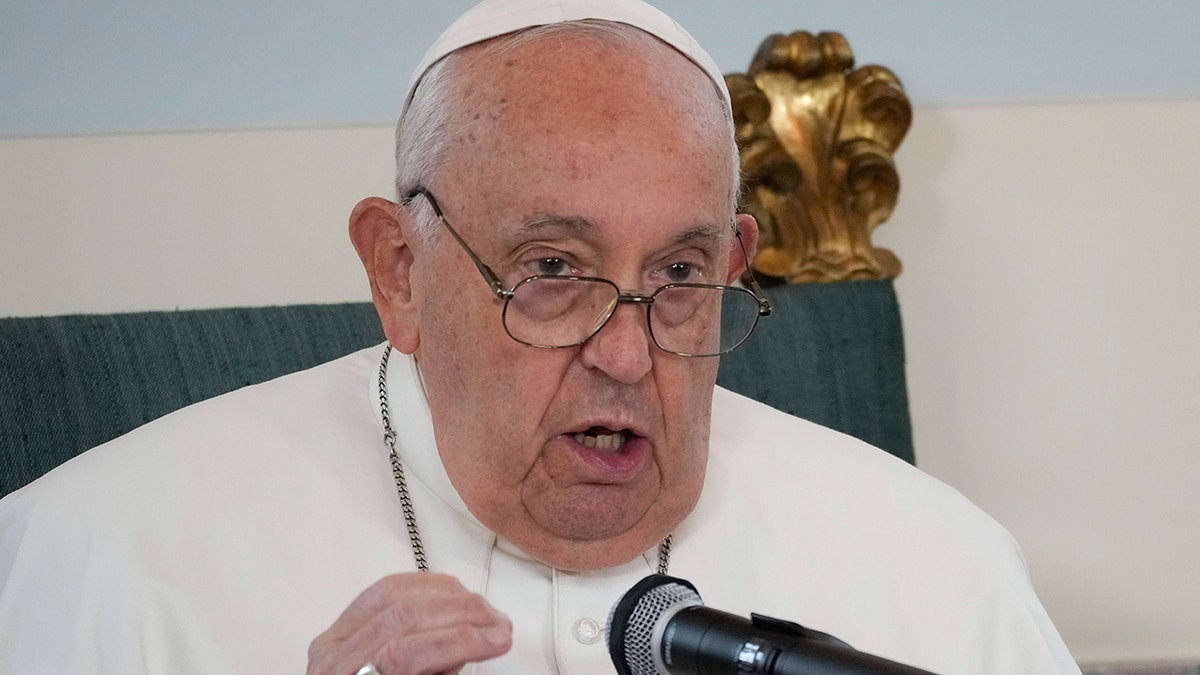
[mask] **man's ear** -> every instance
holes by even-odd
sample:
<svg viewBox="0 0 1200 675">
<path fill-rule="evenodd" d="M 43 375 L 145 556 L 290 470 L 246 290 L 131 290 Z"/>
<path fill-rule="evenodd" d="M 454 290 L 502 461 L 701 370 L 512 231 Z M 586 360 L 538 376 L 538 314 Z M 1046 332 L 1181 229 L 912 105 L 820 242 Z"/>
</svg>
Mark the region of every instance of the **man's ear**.
<svg viewBox="0 0 1200 675">
<path fill-rule="evenodd" d="M 389 342 L 398 350 L 409 354 L 413 353 L 419 344 L 418 313 L 412 286 L 413 251 L 408 239 L 413 233 L 397 204 L 378 196 L 361 200 L 353 210 L 349 222 L 350 238 L 363 264 L 369 280 L 373 300 Z"/>
<path fill-rule="evenodd" d="M 745 250 L 745 257 L 738 245 L 736 238 L 730 252 L 729 273 L 725 284 L 731 284 L 742 275 L 748 264 L 752 263 L 757 250 L 757 244 L 759 231 L 755 219 L 751 215 L 742 213 L 735 216 L 735 226 L 741 234 L 740 238 Z"/>
</svg>

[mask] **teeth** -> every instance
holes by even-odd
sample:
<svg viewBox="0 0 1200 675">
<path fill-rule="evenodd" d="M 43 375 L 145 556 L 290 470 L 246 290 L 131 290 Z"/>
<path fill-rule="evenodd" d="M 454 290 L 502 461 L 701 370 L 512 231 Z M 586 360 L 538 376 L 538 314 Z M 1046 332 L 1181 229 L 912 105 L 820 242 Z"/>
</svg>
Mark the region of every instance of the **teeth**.
<svg viewBox="0 0 1200 675">
<path fill-rule="evenodd" d="M 578 433 L 574 435 L 574 440 L 578 443 L 587 447 L 610 451 L 618 450 L 623 443 L 624 437 L 623 431 L 610 434 L 591 435 L 584 433 Z"/>
</svg>

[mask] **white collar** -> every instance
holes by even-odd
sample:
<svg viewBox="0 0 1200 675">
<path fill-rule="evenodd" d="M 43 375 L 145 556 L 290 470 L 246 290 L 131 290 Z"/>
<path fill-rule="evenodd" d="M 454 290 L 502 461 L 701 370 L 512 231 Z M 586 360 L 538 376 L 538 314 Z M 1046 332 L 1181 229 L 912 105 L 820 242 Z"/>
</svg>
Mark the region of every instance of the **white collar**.
<svg viewBox="0 0 1200 675">
<path fill-rule="evenodd" d="M 387 390 L 391 423 L 397 435 L 397 452 L 410 478 L 420 481 L 442 502 L 463 518 L 482 529 L 486 529 L 470 511 L 449 478 L 439 455 L 434 434 L 431 413 L 414 357 L 392 350 L 387 369 Z M 375 417 L 383 430 L 377 376 L 372 378 L 372 399 Z M 388 450 L 382 441 L 379 446 L 382 453 Z"/>
</svg>

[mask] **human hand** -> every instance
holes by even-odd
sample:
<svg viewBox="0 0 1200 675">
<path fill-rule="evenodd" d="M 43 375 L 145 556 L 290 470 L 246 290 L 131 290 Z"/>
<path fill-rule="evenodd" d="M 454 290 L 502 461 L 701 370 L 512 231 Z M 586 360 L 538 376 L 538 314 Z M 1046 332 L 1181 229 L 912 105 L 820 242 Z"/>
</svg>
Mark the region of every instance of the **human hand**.
<svg viewBox="0 0 1200 675">
<path fill-rule="evenodd" d="M 384 675 L 430 675 L 456 672 L 467 663 L 481 661 L 504 654 L 511 647 L 512 627 L 509 619 L 491 607 L 481 595 L 467 591 L 453 576 L 425 573 L 405 573 L 385 577 L 362 592 L 326 631 L 313 640 L 308 651 L 308 675 L 354 675 L 363 664 L 371 663 Z"/>
</svg>

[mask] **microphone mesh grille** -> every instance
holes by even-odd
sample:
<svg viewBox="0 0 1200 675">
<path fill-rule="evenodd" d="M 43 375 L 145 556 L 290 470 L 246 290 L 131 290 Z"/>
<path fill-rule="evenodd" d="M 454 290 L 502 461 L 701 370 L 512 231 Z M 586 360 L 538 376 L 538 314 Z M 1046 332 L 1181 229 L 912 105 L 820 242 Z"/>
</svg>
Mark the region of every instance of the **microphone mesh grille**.
<svg viewBox="0 0 1200 675">
<path fill-rule="evenodd" d="M 702 604 L 702 600 L 696 591 L 679 583 L 668 583 L 653 588 L 646 592 L 637 603 L 629 619 L 624 636 L 627 662 L 632 675 L 659 675 L 655 665 L 653 642 L 655 629 L 663 615 L 673 608 L 680 605 L 690 606 Z"/>
</svg>

